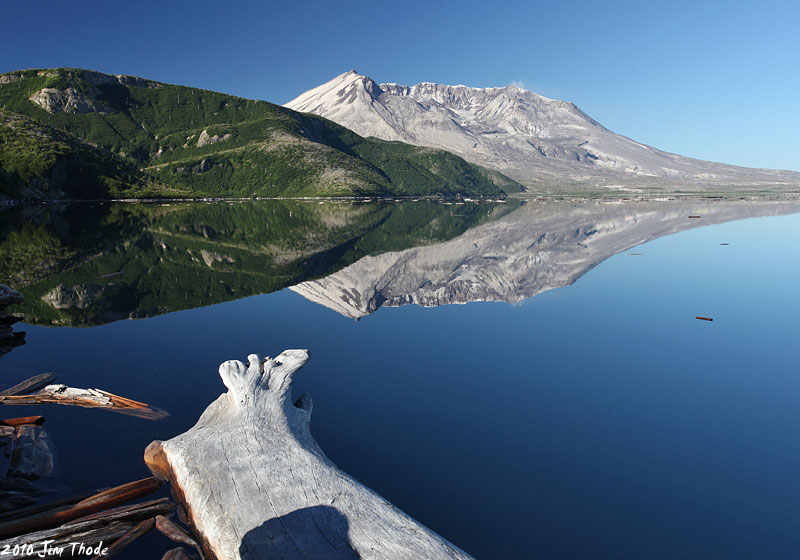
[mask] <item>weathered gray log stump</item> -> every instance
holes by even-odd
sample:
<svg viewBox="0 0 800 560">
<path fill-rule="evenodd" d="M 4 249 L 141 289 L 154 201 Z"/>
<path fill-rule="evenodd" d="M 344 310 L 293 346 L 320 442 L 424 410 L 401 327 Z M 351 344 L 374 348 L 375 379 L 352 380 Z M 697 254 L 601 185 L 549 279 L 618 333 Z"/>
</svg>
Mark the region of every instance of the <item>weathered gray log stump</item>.
<svg viewBox="0 0 800 560">
<path fill-rule="evenodd" d="M 292 375 L 304 365 L 310 355 L 304 350 L 288 350 L 273 359 L 251 355 L 247 366 L 238 361 L 227 361 L 218 370 L 228 390 L 210 405 L 192 429 L 166 442 L 154 441 L 147 449 L 144 456 L 153 473 L 169 480 L 188 521 L 200 538 L 206 555 L 217 560 L 308 559 L 332 560 L 355 559 L 466 559 L 471 557 L 336 467 L 325 455 L 310 434 L 312 403 L 307 393 L 294 402 L 291 395 Z"/>
</svg>

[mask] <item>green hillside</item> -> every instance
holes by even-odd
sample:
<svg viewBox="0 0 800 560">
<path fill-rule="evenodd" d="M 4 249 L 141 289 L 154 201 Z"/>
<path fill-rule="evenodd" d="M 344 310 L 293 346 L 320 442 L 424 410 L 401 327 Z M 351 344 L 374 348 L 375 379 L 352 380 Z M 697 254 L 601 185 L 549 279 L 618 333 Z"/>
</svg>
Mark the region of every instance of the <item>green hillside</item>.
<svg viewBox="0 0 800 560">
<path fill-rule="evenodd" d="M 160 186 L 145 173 L 141 172 L 134 162 L 86 142 L 75 136 L 48 125 L 41 125 L 22 115 L 0 109 L 0 195 L 9 198 L 48 199 L 65 197 L 72 198 L 119 198 L 134 194 L 138 196 L 189 196 L 191 191 Z"/>
<path fill-rule="evenodd" d="M 98 198 L 148 196 L 224 196 L 228 197 L 420 195 L 447 195 L 498 196 L 521 189 L 519 184 L 501 174 L 473 165 L 448 152 L 362 137 L 321 117 L 298 113 L 270 103 L 127 76 L 112 76 L 77 68 L 13 72 L 0 75 L 0 196 L 36 198 Z"/>
</svg>

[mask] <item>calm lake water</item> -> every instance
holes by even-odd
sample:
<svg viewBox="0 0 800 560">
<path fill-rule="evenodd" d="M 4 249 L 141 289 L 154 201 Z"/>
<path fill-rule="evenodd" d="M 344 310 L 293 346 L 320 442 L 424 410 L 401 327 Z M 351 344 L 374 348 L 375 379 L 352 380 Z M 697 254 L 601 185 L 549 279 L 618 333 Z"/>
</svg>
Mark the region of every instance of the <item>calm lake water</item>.
<svg viewBox="0 0 800 560">
<path fill-rule="evenodd" d="M 58 454 L 59 472 L 45 482 L 79 491 L 122 483 L 148 475 L 141 456 L 146 444 L 186 431 L 224 388 L 216 371 L 220 362 L 254 353 L 273 356 L 288 348 L 310 348 L 313 358 L 295 378 L 295 396 L 308 391 L 314 399 L 313 434 L 327 455 L 341 468 L 477 558 L 784 559 L 800 557 L 800 442 L 793 431 L 800 421 L 800 296 L 800 203 L 683 201 L 677 202 L 478 204 L 388 203 L 272 203 L 156 205 L 88 205 L 17 208 L 0 210 L 0 282 L 21 289 L 28 301 L 12 310 L 24 314 L 27 343 L 0 357 L 0 379 L 4 386 L 45 370 L 59 373 L 59 381 L 76 387 L 95 387 L 163 407 L 172 415 L 156 423 L 103 411 L 54 406 L 9 408 L 3 417 L 42 413 Z M 159 557 L 172 543 L 153 531 L 125 552 L 124 558 Z"/>
</svg>

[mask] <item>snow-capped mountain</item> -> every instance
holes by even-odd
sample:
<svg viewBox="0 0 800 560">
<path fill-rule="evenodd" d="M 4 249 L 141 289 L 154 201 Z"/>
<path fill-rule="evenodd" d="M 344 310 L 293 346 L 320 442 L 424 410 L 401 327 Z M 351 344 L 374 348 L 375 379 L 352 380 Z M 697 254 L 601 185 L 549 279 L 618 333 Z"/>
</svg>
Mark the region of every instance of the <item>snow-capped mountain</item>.
<svg viewBox="0 0 800 560">
<path fill-rule="evenodd" d="M 352 70 L 298 96 L 284 106 L 294 110 L 314 113 L 334 121 L 362 135 L 448 150 L 471 162 L 499 171 L 527 185 L 551 184 L 561 182 L 608 186 L 642 184 L 747 185 L 800 184 L 800 173 L 747 168 L 699 160 L 665 152 L 614 133 L 593 120 L 572 103 L 548 98 L 515 86 L 488 88 L 442 85 L 425 82 L 410 87 L 392 83 L 380 84 Z"/>
</svg>

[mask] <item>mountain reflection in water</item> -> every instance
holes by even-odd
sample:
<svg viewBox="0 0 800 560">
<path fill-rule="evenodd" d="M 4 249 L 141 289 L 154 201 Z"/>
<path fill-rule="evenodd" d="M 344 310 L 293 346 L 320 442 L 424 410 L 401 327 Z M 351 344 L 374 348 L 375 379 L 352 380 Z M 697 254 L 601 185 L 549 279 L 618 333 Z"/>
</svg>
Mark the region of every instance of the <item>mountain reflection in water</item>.
<svg viewBox="0 0 800 560">
<path fill-rule="evenodd" d="M 325 276 L 359 260 L 363 256 L 445 241 L 461 234 L 469 228 L 493 220 L 519 206 L 519 202 L 446 205 L 431 202 L 385 203 L 269 201 L 240 203 L 125 204 L 77 204 L 0 208 L 0 278 L 24 294 L 26 303 L 16 308 L 28 324 L 90 326 L 130 318 L 142 318 L 275 291 L 309 279 Z"/>
<path fill-rule="evenodd" d="M 607 258 L 650 240 L 691 228 L 746 218 L 800 212 L 800 202 L 711 202 L 683 201 L 679 202 L 580 203 L 529 204 L 493 222 L 470 230 L 460 237 L 443 243 L 366 257 L 340 271 L 321 279 L 301 283 L 290 289 L 347 317 L 358 319 L 383 306 L 398 306 L 412 303 L 426 307 L 482 301 L 516 302 L 548 290 L 569 285 Z"/>
<path fill-rule="evenodd" d="M 5 281 L 25 294 L 26 303 L 16 309 L 30 324 L 88 326 L 129 318 L 140 318 L 272 292 L 286 287 L 345 316 L 358 319 L 382 307 L 413 303 L 427 307 L 476 301 L 514 302 L 572 283 L 606 258 L 651 239 L 695 227 L 746 218 L 800 212 L 800 202 L 776 201 L 558 202 L 522 204 L 514 200 L 504 203 L 441 204 L 429 201 L 381 203 L 272 201 L 236 203 L 132 204 L 79 204 L 4 208 L 0 233 L 0 270 Z"/>
</svg>

